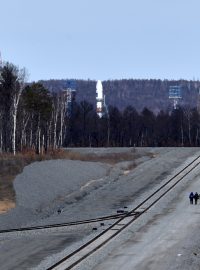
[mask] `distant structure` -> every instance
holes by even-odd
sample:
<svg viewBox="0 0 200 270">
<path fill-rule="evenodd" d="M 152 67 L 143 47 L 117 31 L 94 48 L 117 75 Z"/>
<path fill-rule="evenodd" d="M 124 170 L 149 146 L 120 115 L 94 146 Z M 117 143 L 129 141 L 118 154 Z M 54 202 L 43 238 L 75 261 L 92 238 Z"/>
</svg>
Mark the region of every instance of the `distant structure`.
<svg viewBox="0 0 200 270">
<path fill-rule="evenodd" d="M 181 86 L 170 86 L 169 89 L 169 100 L 170 98 L 173 102 L 173 109 L 176 110 L 178 105 L 179 100 L 182 98 L 181 93 Z"/>
<path fill-rule="evenodd" d="M 63 90 L 63 92 L 65 96 L 65 104 L 66 112 L 66 116 L 71 117 L 73 109 L 73 105 L 76 97 L 76 85 L 75 81 L 71 80 L 69 81 L 67 81 L 67 85 L 65 90 Z"/>
<path fill-rule="evenodd" d="M 96 86 L 96 111 L 99 117 L 102 118 L 102 116 L 106 114 L 107 113 L 108 113 L 106 104 L 105 99 L 105 95 L 103 95 L 103 89 L 102 82 L 99 80 L 98 79 Z"/>
</svg>

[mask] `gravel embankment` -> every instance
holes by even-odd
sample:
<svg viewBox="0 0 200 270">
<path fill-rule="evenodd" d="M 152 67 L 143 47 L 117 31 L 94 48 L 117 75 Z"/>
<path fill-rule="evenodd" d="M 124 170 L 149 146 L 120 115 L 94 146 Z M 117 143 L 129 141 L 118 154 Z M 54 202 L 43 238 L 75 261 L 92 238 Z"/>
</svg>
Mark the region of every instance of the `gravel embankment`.
<svg viewBox="0 0 200 270">
<path fill-rule="evenodd" d="M 63 202 L 68 201 L 68 203 L 74 203 L 79 197 L 84 196 L 86 191 L 83 187 L 87 184 L 89 190 L 89 182 L 93 180 L 93 185 L 97 186 L 101 185 L 108 171 L 109 166 L 105 164 L 88 162 L 65 160 L 52 160 L 50 161 L 36 162 L 24 168 L 23 173 L 17 176 L 14 182 L 14 186 L 16 193 L 16 208 L 7 213 L 0 216 L 0 228 L 11 228 L 21 226 L 31 222 L 48 216 L 57 211 L 62 206 Z"/>
</svg>

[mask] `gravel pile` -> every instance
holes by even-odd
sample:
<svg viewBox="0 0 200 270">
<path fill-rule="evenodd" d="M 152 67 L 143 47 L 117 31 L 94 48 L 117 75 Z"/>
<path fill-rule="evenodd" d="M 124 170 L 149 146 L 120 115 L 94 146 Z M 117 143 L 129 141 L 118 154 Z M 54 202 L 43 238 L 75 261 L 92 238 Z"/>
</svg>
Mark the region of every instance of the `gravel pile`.
<svg viewBox="0 0 200 270">
<path fill-rule="evenodd" d="M 72 203 L 86 194 L 91 188 L 102 184 L 110 166 L 104 164 L 98 163 L 87 162 L 67 160 L 52 160 L 50 161 L 36 162 L 24 168 L 23 173 L 17 176 L 14 182 L 14 186 L 16 193 L 16 201 L 17 207 L 9 212 L 0 216 L 0 229 L 18 227 L 38 220 L 51 215 L 62 207 L 63 202 Z M 89 185 L 90 181 L 93 185 Z"/>
</svg>

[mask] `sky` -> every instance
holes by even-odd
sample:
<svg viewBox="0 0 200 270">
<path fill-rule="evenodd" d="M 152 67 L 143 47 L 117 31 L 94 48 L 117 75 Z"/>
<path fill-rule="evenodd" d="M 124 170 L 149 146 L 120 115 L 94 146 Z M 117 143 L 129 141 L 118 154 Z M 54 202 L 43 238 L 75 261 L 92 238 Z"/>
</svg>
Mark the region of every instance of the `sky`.
<svg viewBox="0 0 200 270">
<path fill-rule="evenodd" d="M 36 81 L 42 79 L 89 79 L 100 80 L 129 78 L 138 79 L 186 79 L 191 80 L 200 78 L 200 0 L 195 0 L 0 0 L 0 49 L 3 61 L 9 61 L 20 67 L 25 67 L 29 74 L 29 81 Z"/>
</svg>

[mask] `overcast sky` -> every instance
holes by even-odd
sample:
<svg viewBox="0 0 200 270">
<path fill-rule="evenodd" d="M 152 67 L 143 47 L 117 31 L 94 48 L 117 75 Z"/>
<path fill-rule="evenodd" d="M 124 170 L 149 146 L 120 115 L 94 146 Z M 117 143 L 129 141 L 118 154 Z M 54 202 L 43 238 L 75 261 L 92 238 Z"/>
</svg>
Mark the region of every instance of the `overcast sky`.
<svg viewBox="0 0 200 270">
<path fill-rule="evenodd" d="M 200 0 L 194 0 L 0 0 L 0 49 L 3 60 L 11 62 L 22 67 L 26 67 L 30 75 L 29 80 L 70 78 L 85 79 L 98 79 L 103 80 L 110 79 L 133 78 L 200 79 Z"/>
</svg>

